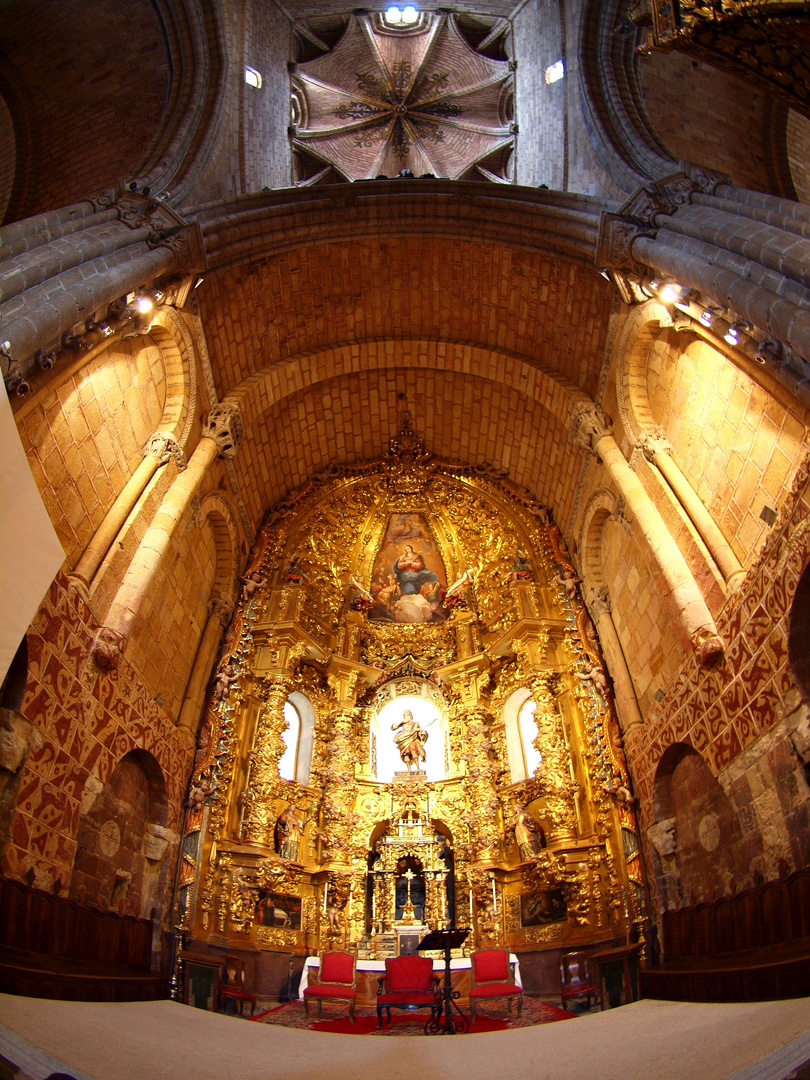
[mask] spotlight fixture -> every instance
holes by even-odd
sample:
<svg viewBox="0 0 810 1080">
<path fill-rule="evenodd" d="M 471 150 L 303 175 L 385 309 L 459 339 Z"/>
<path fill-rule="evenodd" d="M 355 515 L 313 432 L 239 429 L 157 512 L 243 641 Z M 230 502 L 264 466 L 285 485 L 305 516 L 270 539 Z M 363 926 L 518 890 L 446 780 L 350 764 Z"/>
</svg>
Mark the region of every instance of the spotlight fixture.
<svg viewBox="0 0 810 1080">
<path fill-rule="evenodd" d="M 142 294 L 137 297 L 136 304 L 137 311 L 141 314 L 146 314 L 152 310 L 154 306 L 154 302 L 152 298 L 146 294 Z"/>
<path fill-rule="evenodd" d="M 725 342 L 733 346 L 737 346 L 739 339 L 739 334 L 753 329 L 752 324 L 746 320 L 735 320 L 729 327 L 724 337 Z"/>
<path fill-rule="evenodd" d="M 763 366 L 769 363 L 776 363 L 781 359 L 782 353 L 782 343 L 772 338 L 768 338 L 758 343 L 754 358 L 756 362 Z"/>
<path fill-rule="evenodd" d="M 712 325 L 717 309 L 707 306 L 699 317 L 699 321 L 703 326 L 709 327 Z"/>
</svg>

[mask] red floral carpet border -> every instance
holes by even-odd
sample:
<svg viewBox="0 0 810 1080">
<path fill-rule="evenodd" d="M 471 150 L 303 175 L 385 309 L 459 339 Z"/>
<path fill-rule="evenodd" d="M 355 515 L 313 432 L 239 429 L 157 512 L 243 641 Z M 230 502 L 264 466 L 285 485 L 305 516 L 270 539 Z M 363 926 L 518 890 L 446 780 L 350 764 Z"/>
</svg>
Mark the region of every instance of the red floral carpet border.
<svg viewBox="0 0 810 1080">
<path fill-rule="evenodd" d="M 255 1021 L 306 1030 L 348 1034 L 407 1035 L 423 1035 L 427 1011 L 397 1014 L 393 1010 L 390 1025 L 384 1017 L 382 1030 L 377 1029 L 376 1009 L 356 1008 L 354 1025 L 349 1022 L 346 1006 L 324 1006 L 323 1015 L 319 1020 L 316 1006 L 312 1007 L 308 1019 L 301 1001 L 292 1001 L 251 1018 Z M 529 998 L 524 998 L 521 1018 L 509 1015 L 502 1003 L 478 1007 L 476 1023 L 470 1025 L 470 1033 L 476 1033 L 524 1028 L 573 1018 L 572 1014 L 548 1004 Z M 469 1009 L 463 1011 L 469 1018 Z"/>
</svg>

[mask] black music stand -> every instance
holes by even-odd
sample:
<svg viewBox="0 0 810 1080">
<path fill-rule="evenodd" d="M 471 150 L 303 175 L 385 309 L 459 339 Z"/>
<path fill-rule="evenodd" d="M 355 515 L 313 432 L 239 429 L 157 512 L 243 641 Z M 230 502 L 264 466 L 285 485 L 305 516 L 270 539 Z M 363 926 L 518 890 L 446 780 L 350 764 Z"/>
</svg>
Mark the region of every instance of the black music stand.
<svg viewBox="0 0 810 1080">
<path fill-rule="evenodd" d="M 442 930 L 434 930 L 427 934 L 418 945 L 418 951 L 443 949 L 445 957 L 445 970 L 441 1009 L 435 1019 L 431 1018 L 425 1026 L 426 1033 L 435 1034 L 445 1034 L 466 1033 L 469 1029 L 469 1021 L 454 1000 L 460 996 L 459 991 L 452 991 L 451 978 L 451 950 L 462 945 L 471 931 L 467 928 L 453 928 Z M 453 1015 L 454 1008 L 458 1016 Z M 445 1017 L 442 1022 L 442 1011 Z"/>
</svg>

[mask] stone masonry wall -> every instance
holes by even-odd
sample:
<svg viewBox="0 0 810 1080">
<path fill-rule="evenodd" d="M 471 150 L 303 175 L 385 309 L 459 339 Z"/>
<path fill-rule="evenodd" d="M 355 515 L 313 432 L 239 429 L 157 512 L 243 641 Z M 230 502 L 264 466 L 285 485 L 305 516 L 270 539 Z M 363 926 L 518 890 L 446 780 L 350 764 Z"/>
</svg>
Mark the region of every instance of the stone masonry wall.
<svg viewBox="0 0 810 1080">
<path fill-rule="evenodd" d="M 2 872 L 20 878 L 33 868 L 36 886 L 48 889 L 56 879 L 69 886 L 77 848 L 77 833 L 83 801 L 108 782 L 117 763 L 131 750 L 145 749 L 157 760 L 165 780 L 168 808 L 167 829 L 179 833 L 183 799 L 194 753 L 128 661 L 122 659 L 117 670 L 105 675 L 95 667 L 88 654 L 98 626 L 89 609 L 61 572 L 50 588 L 28 633 L 29 679 L 20 714 L 37 729 L 15 778 L 16 806 L 11 818 L 10 834 L 2 852 Z"/>
<path fill-rule="evenodd" d="M 643 832 L 653 823 L 653 800 L 656 770 L 667 748 L 683 742 L 698 752 L 724 788 L 737 814 L 743 838 L 748 838 L 761 853 L 751 860 L 751 870 L 775 877 L 781 859 L 794 868 L 810 864 L 810 799 L 802 755 L 794 748 L 805 746 L 798 734 L 807 727 L 806 712 L 788 662 L 788 638 L 791 606 L 801 572 L 810 560 L 810 532 L 806 526 L 810 508 L 810 459 L 804 459 L 774 527 L 753 567 L 716 622 L 726 644 L 725 656 L 715 668 L 700 668 L 694 658 L 687 660 L 666 688 L 666 696 L 658 707 L 646 713 L 646 725 L 627 741 L 628 759 L 640 804 Z M 705 889 L 726 887 L 726 880 L 705 880 Z"/>
</svg>

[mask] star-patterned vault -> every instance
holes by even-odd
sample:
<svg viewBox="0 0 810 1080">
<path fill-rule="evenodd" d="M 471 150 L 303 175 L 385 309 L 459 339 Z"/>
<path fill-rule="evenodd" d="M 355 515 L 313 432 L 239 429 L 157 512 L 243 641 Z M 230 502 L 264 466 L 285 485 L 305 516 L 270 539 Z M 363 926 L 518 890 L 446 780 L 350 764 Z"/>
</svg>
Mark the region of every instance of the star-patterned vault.
<svg viewBox="0 0 810 1080">
<path fill-rule="evenodd" d="M 452 14 L 422 15 L 417 26 L 402 30 L 389 28 L 381 15 L 352 15 L 339 42 L 324 55 L 297 65 L 292 77 L 293 117 L 292 135 L 294 151 L 310 160 L 306 183 L 316 183 L 333 168 L 344 179 L 354 180 L 396 175 L 407 168 L 416 176 L 428 174 L 451 179 L 472 178 L 511 183 L 510 162 L 515 139 L 512 118 L 513 73 L 509 61 L 492 59 L 475 51 L 463 36 Z"/>
</svg>

